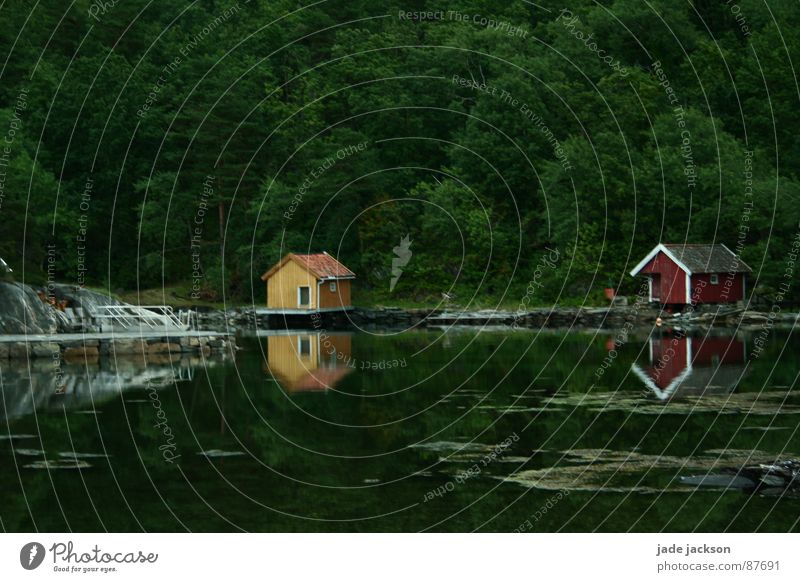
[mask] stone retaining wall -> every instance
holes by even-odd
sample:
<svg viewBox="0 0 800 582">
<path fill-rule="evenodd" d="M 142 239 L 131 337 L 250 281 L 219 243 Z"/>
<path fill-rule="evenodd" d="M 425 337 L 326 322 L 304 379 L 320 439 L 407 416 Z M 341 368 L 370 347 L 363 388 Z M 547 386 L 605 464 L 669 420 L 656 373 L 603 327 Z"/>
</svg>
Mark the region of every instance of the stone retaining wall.
<svg viewBox="0 0 800 582">
<path fill-rule="evenodd" d="M 780 313 L 776 315 L 753 311 L 747 311 L 709 305 L 699 306 L 689 314 L 668 314 L 651 305 L 629 305 L 612 307 L 588 308 L 568 307 L 535 309 L 522 313 L 491 310 L 470 311 L 448 310 L 429 308 L 385 308 L 369 309 L 357 308 L 346 313 L 323 313 L 324 329 L 375 329 L 384 328 L 405 329 L 444 325 L 504 326 L 535 329 L 540 328 L 572 329 L 593 328 L 619 329 L 626 326 L 649 327 L 655 325 L 659 316 L 664 326 L 700 327 L 713 325 L 738 329 L 756 329 L 768 320 L 780 327 L 791 327 L 797 323 L 797 313 Z M 268 329 L 311 329 L 311 317 L 296 315 L 290 317 L 259 315 L 251 308 L 236 308 L 225 311 L 208 311 L 198 314 L 198 321 L 203 328 L 229 332 L 237 330 Z"/>
<path fill-rule="evenodd" d="M 50 342 L 16 342 L 0 343 L 0 359 L 21 358 L 62 358 L 66 359 L 87 358 L 114 355 L 196 354 L 208 356 L 214 353 L 235 351 L 236 343 L 233 336 L 174 337 L 161 337 L 141 339 L 60 340 L 54 334 Z"/>
</svg>

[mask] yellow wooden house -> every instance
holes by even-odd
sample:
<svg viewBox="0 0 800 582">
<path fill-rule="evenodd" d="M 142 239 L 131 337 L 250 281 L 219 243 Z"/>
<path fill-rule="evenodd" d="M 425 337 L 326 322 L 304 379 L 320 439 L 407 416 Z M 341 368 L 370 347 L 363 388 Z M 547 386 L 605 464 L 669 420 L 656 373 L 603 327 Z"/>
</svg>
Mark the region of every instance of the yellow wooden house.
<svg viewBox="0 0 800 582">
<path fill-rule="evenodd" d="M 355 274 L 328 253 L 324 252 L 313 254 L 301 254 L 289 253 L 283 259 L 262 275 L 261 280 L 266 282 L 267 308 L 285 312 L 312 312 L 339 311 L 351 308 L 351 281 L 355 278 Z"/>
</svg>

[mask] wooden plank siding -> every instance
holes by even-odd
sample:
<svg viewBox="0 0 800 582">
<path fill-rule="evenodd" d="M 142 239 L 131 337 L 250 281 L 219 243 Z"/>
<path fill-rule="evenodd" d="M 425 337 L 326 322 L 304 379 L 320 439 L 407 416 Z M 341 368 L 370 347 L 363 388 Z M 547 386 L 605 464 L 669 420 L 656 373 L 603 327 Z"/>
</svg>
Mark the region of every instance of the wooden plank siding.
<svg viewBox="0 0 800 582">
<path fill-rule="evenodd" d="M 338 308 L 349 307 L 351 304 L 351 280 L 338 280 L 334 281 L 336 287 L 336 291 L 331 291 L 331 281 L 324 281 L 319 288 L 319 297 L 320 303 L 319 308 Z"/>
<path fill-rule="evenodd" d="M 686 293 L 686 273 L 671 259 L 664 252 L 659 252 L 653 259 L 644 266 L 640 272 L 641 274 L 650 275 L 656 274 L 660 275 L 653 284 L 659 285 L 659 289 L 653 289 L 653 295 L 658 297 L 661 303 L 666 304 L 683 304 L 689 302 Z"/>
<path fill-rule="evenodd" d="M 310 305 L 306 309 L 312 310 L 317 308 L 317 281 L 315 276 L 293 261 L 288 261 L 267 280 L 267 306 L 271 308 L 297 309 L 301 308 L 298 303 L 298 286 L 310 286 Z"/>
<path fill-rule="evenodd" d="M 717 273 L 717 284 L 711 282 L 712 278 L 710 273 L 699 273 L 692 275 L 692 291 L 693 297 L 696 303 L 735 303 L 744 299 L 745 283 L 746 273 Z"/>
</svg>

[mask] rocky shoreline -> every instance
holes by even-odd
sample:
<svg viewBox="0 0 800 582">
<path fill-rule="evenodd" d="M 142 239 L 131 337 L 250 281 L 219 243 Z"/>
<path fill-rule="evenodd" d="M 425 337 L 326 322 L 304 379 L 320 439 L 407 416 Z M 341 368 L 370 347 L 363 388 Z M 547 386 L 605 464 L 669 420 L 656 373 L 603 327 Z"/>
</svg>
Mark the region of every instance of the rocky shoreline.
<svg viewBox="0 0 800 582">
<path fill-rule="evenodd" d="M 44 290 L 12 282 L 0 282 L 0 334 L 34 335 L 38 338 L 17 338 L 12 341 L 0 341 L 0 359 L 17 358 L 90 358 L 120 354 L 169 354 L 192 353 L 204 355 L 214 352 L 235 351 L 236 345 L 233 334 L 240 331 L 296 329 L 339 330 L 399 330 L 467 326 L 509 329 L 540 329 L 571 330 L 594 329 L 642 329 L 660 325 L 663 329 L 700 330 L 715 327 L 738 331 L 755 331 L 774 328 L 792 329 L 798 322 L 798 313 L 784 313 L 779 310 L 760 312 L 728 306 L 702 305 L 685 313 L 668 313 L 651 304 L 617 305 L 606 307 L 565 307 L 532 309 L 524 312 L 496 310 L 464 310 L 457 308 L 400 308 L 396 307 L 358 308 L 342 312 L 284 315 L 269 314 L 256 307 L 238 307 L 225 310 L 206 309 L 189 306 L 173 306 L 174 309 L 191 309 L 196 313 L 197 329 L 207 330 L 198 336 L 163 333 L 141 338 L 76 336 L 70 329 L 64 313 L 45 303 L 42 297 Z M 53 299 L 90 312 L 100 306 L 120 303 L 106 295 L 66 285 L 54 284 L 47 288 Z"/>
<path fill-rule="evenodd" d="M 154 337 L 142 339 L 120 339 L 114 338 L 92 339 L 68 339 L 52 333 L 45 341 L 26 341 L 0 342 L 0 359 L 40 359 L 45 358 L 72 360 L 80 359 L 93 360 L 99 357 L 137 355 L 158 355 L 191 354 L 207 356 L 217 353 L 228 353 L 236 350 L 236 340 L 232 337 L 211 335 L 199 337 Z"/>
<path fill-rule="evenodd" d="M 384 307 L 373 309 L 355 308 L 345 313 L 321 313 L 322 324 L 313 326 L 325 329 L 404 329 L 459 325 L 468 326 L 502 326 L 510 328 L 593 329 L 618 329 L 626 327 L 653 327 L 659 319 L 664 328 L 699 329 L 715 326 L 754 332 L 765 327 L 791 328 L 798 323 L 799 313 L 770 313 L 747 310 L 719 309 L 715 306 L 705 306 L 696 309 L 690 314 L 670 314 L 651 306 L 620 306 L 602 308 L 544 308 L 521 312 L 493 310 L 461 311 L 453 309 Z M 227 310 L 197 311 L 198 324 L 204 328 L 233 332 L 250 329 L 307 329 L 312 328 L 309 316 L 280 316 L 260 314 L 257 309 L 240 307 Z"/>
<path fill-rule="evenodd" d="M 0 359 L 76 359 L 93 360 L 100 357 L 122 355 L 157 355 L 192 354 L 207 356 L 213 353 L 231 352 L 237 348 L 233 336 L 213 331 L 209 333 L 172 333 L 166 330 L 155 333 L 150 329 L 141 328 L 142 337 L 131 337 L 130 333 L 107 334 L 75 332 L 65 312 L 52 305 L 62 302 L 71 308 L 91 312 L 99 306 L 122 305 L 107 295 L 69 285 L 51 284 L 44 288 L 36 288 L 16 282 L 0 281 Z"/>
</svg>

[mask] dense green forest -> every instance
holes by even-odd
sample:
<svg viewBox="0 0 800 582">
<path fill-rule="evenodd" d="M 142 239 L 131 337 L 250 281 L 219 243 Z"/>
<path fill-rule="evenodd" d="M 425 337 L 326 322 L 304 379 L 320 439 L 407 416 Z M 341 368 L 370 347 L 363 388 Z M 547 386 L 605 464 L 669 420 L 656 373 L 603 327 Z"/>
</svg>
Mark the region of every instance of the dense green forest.
<svg viewBox="0 0 800 582">
<path fill-rule="evenodd" d="M 0 6 L 0 252 L 18 279 L 38 283 L 47 277 L 114 290 L 193 285 L 205 300 L 263 301 L 261 274 L 285 252 L 332 252 L 359 275 L 358 298 L 432 301 L 448 290 L 464 305 L 473 298 L 514 303 L 532 289 L 531 303 L 599 301 L 607 285 L 633 294 L 639 285 L 627 272 L 658 242 L 721 242 L 738 251 L 754 271 L 752 290 L 769 301 L 787 280 L 791 285 L 785 303 L 800 298 L 792 248 L 800 218 L 800 87 L 794 65 L 800 65 L 800 2 L 779 0 L 583 0 L 579 2 L 470 0 L 338 1 L 245 0 L 28 2 L 9 0 Z M 412 254 L 390 296 L 393 250 L 407 236 Z"/>
</svg>

